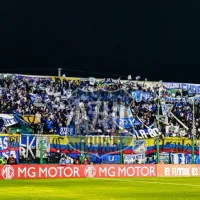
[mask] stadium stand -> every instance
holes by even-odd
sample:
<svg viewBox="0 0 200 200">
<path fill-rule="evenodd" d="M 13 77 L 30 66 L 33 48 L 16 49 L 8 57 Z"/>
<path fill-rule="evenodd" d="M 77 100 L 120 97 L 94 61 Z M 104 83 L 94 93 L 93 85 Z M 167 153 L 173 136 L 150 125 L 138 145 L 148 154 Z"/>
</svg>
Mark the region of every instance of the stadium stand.
<svg viewBox="0 0 200 200">
<path fill-rule="evenodd" d="M 186 84 L 139 81 L 125 81 L 109 79 L 98 79 L 91 78 L 87 79 L 75 78 L 64 78 L 54 77 L 2 74 L 0 80 L 0 113 L 2 114 L 1 129 L 1 133 L 13 133 L 20 130 L 24 133 L 50 133 L 68 132 L 65 134 L 76 135 L 100 134 L 109 135 L 133 135 L 139 130 L 147 130 L 151 128 L 158 128 L 162 136 L 178 136 L 191 137 L 191 131 L 193 127 L 193 100 L 195 103 L 195 135 L 199 139 L 200 131 L 199 101 L 198 92 L 200 86 L 192 84 Z M 13 115 L 16 122 L 12 121 L 10 125 L 6 119 L 5 115 Z"/>
</svg>

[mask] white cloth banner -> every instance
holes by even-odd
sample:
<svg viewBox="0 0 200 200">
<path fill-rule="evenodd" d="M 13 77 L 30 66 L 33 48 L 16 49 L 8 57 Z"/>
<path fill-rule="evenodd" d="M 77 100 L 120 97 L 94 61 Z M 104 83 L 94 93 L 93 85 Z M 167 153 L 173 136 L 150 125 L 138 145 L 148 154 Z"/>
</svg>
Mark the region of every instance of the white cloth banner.
<svg viewBox="0 0 200 200">
<path fill-rule="evenodd" d="M 89 81 L 90 85 L 94 85 L 96 80 L 95 78 L 91 77 L 90 76 Z"/>
<path fill-rule="evenodd" d="M 0 114 L 0 118 L 4 121 L 5 126 L 8 127 L 14 125 L 18 123 L 16 119 L 15 119 L 13 115 L 4 114 Z"/>
<path fill-rule="evenodd" d="M 179 126 L 166 126 L 166 134 L 167 134 L 171 133 L 173 137 L 174 136 L 178 136 L 177 135 L 179 132 Z"/>
<path fill-rule="evenodd" d="M 123 154 L 124 164 L 133 164 L 137 163 L 140 164 L 144 164 L 145 162 L 145 154 L 126 154 L 128 155 L 124 154 L 124 156 Z"/>
</svg>

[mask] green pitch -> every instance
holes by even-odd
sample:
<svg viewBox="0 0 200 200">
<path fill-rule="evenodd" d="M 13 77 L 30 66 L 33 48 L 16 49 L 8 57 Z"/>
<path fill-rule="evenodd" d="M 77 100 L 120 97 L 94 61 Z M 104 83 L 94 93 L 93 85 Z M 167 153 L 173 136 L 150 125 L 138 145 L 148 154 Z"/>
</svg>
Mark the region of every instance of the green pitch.
<svg viewBox="0 0 200 200">
<path fill-rule="evenodd" d="M 139 200 L 143 199 L 160 200 L 174 200 L 176 199 L 185 200 L 192 199 L 190 200 L 200 199 L 200 178 L 131 178 L 126 179 L 60 179 L 24 180 L 0 180 L 0 199 L 5 200 L 10 199 L 45 200 L 43 199 L 54 200 L 62 199 L 74 200 L 78 199 L 85 200 L 87 199 L 92 200 L 102 200 L 131 199 Z"/>
</svg>

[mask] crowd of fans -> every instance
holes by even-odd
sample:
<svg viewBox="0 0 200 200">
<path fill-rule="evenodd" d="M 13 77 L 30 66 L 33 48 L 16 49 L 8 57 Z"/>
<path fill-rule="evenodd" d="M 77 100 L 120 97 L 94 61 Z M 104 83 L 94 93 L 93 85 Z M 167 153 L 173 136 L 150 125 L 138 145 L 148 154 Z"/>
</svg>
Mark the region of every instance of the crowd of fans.
<svg viewBox="0 0 200 200">
<path fill-rule="evenodd" d="M 108 79 L 99 81 L 81 80 L 76 79 L 68 80 L 67 78 L 62 80 L 58 78 L 53 79 L 48 77 L 30 77 L 14 75 L 9 77 L 0 77 L 0 114 L 14 114 L 20 118 L 21 122 L 25 123 L 32 128 L 34 133 L 59 133 L 62 127 L 68 127 L 68 134 L 74 135 L 78 134 L 87 135 L 91 133 L 102 134 L 117 134 L 122 133 L 129 134 L 141 129 L 159 128 L 163 136 L 186 136 L 190 137 L 193 126 L 193 105 L 187 99 L 195 96 L 196 94 L 189 91 L 179 89 L 174 93 L 164 87 L 159 83 L 153 87 L 148 87 L 147 82 L 127 81 L 123 82 L 119 80 L 115 81 Z M 196 136 L 199 137 L 200 133 L 200 123 L 199 102 L 195 106 L 195 120 Z M 178 133 L 174 133 L 172 129 L 166 133 L 166 126 L 180 126 Z M 134 119 L 131 123 L 126 126 L 118 122 L 122 119 Z M 170 112 L 165 112 L 162 106 L 167 104 L 171 105 Z M 23 116 L 33 116 L 33 120 L 28 122 L 23 120 Z M 9 130 L 1 122 L 1 132 L 5 132 Z M 173 97 L 173 101 L 166 101 L 167 97 Z M 162 119 L 158 122 L 158 115 L 162 115 Z M 179 122 L 181 122 L 190 129 L 188 130 Z"/>
<path fill-rule="evenodd" d="M 70 157 L 64 154 L 63 154 L 60 159 L 59 162 L 60 165 L 73 164 L 77 165 L 82 164 L 89 165 L 90 163 L 89 159 L 86 157 L 83 158 L 83 160 L 81 160 L 80 156 L 77 156 L 77 157 L 73 159 Z"/>
</svg>

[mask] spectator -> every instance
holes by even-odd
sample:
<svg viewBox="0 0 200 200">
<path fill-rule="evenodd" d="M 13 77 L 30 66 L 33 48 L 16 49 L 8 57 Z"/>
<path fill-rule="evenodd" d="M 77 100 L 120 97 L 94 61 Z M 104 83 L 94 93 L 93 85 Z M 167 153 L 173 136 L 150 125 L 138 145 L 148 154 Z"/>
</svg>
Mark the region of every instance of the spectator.
<svg viewBox="0 0 200 200">
<path fill-rule="evenodd" d="M 68 164 L 66 159 L 64 154 L 63 156 L 62 154 L 62 156 L 59 162 L 60 165 L 64 165 Z"/>
<path fill-rule="evenodd" d="M 7 159 L 8 158 L 4 157 L 0 159 L 0 164 L 2 165 L 6 165 L 7 163 Z"/>
<path fill-rule="evenodd" d="M 88 158 L 86 157 L 84 157 L 83 165 L 84 164 L 85 165 L 89 165 L 90 163 Z"/>
<path fill-rule="evenodd" d="M 11 154 L 7 161 L 7 164 L 12 165 L 17 164 L 17 160 L 16 159 L 13 155 L 14 154 Z"/>
<path fill-rule="evenodd" d="M 2 128 L 1 133 L 7 133 L 7 130 L 5 125 L 3 125 Z"/>
</svg>

